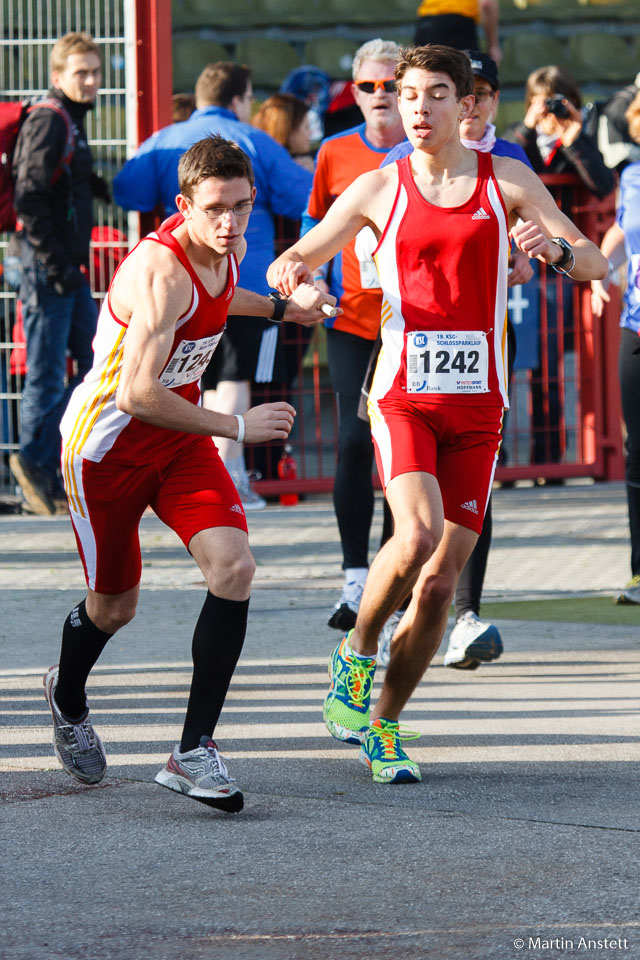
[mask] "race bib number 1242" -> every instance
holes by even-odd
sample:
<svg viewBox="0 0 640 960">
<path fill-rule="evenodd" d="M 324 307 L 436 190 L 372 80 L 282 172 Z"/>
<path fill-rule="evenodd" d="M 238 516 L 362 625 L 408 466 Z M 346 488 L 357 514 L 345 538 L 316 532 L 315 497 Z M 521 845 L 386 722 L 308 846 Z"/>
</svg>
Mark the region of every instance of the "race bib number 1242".
<svg viewBox="0 0 640 960">
<path fill-rule="evenodd" d="M 407 392 L 411 394 L 421 393 L 428 394 L 438 394 L 488 393 L 488 346 L 486 334 L 481 331 L 414 331 L 407 334 Z"/>
</svg>

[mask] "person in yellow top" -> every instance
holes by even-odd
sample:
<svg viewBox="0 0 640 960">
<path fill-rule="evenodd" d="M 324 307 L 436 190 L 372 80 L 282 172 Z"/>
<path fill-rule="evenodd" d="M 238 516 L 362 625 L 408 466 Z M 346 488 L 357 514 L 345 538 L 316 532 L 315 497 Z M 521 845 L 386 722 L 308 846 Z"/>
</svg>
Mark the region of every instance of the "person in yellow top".
<svg viewBox="0 0 640 960">
<path fill-rule="evenodd" d="M 417 24 L 414 41 L 415 45 L 436 44 L 443 44 L 463 50 L 468 49 L 480 49 L 477 24 L 481 24 L 486 40 L 486 52 L 498 65 L 503 57 L 498 38 L 499 7 L 498 0 L 421 0 L 417 10 L 419 19 Z"/>
</svg>

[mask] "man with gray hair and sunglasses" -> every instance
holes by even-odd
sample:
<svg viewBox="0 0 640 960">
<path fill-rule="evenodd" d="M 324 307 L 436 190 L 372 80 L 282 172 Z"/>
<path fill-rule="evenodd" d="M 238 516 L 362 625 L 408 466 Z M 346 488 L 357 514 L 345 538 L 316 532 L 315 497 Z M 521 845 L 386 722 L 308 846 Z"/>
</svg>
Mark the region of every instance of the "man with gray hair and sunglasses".
<svg viewBox="0 0 640 960">
<path fill-rule="evenodd" d="M 357 418 L 360 391 L 379 326 L 382 297 L 376 270 L 371 254 L 375 246 L 375 234 L 367 227 L 331 261 L 314 272 L 315 286 L 336 296 L 343 311 L 339 317 L 326 321 L 329 370 L 338 408 L 339 426 L 338 459 L 334 487 L 334 504 L 343 553 L 344 583 L 342 593 L 328 621 L 330 627 L 344 631 L 353 627 L 368 570 L 368 542 L 374 507 L 372 476 L 373 448 L 369 424 Z M 302 229 L 303 234 L 323 218 L 336 198 L 361 174 L 378 168 L 386 153 L 405 138 L 397 103 L 394 74 L 400 48 L 395 43 L 377 38 L 366 43 L 355 52 L 352 68 L 354 98 L 364 117 L 364 122 L 324 140 L 318 152 L 312 190 Z"/>
</svg>

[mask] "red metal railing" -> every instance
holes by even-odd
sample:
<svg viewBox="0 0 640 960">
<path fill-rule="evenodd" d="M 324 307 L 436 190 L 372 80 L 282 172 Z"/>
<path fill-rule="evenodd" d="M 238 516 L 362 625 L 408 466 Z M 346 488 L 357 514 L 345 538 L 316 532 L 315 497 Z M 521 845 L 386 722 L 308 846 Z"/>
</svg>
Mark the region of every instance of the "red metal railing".
<svg viewBox="0 0 640 960">
<path fill-rule="evenodd" d="M 509 413 L 505 433 L 505 442 L 510 458 L 509 463 L 498 468 L 496 478 L 505 481 L 543 478 L 551 481 L 581 476 L 602 480 L 621 479 L 624 475 L 620 401 L 617 368 L 620 302 L 617 288 L 612 288 L 612 301 L 602 318 L 595 318 L 590 310 L 590 284 L 566 282 L 551 270 L 540 270 L 540 364 L 537 370 L 519 371 L 514 377 L 511 392 L 512 409 Z M 615 193 L 600 201 L 584 187 L 577 177 L 570 175 L 550 175 L 542 177 L 557 201 L 586 236 L 598 245 L 615 216 Z M 542 407 L 535 410 L 536 398 Z"/>
<path fill-rule="evenodd" d="M 620 403 L 617 368 L 619 297 L 614 287 L 611 303 L 602 319 L 591 314 L 589 284 L 568 282 L 555 272 L 541 268 L 539 280 L 539 366 L 515 371 L 511 386 L 511 409 L 507 417 L 504 446 L 507 460 L 498 467 L 496 478 L 503 481 L 542 478 L 551 482 L 570 477 L 592 477 L 599 480 L 621 479 L 624 475 Z M 255 402 L 287 396 L 299 412 L 291 443 L 299 466 L 297 480 L 278 480 L 276 468 L 281 449 L 274 446 L 268 454 L 256 448 L 247 451 L 248 465 L 264 476 L 255 486 L 262 493 L 329 491 L 332 487 L 336 450 L 336 413 L 323 350 L 323 331 L 316 331 L 302 363 L 297 366 L 298 376 L 288 390 L 277 385 L 255 386 Z M 615 216 L 614 193 L 601 201 L 588 192 L 574 175 L 543 176 L 545 183 L 582 232 L 598 245 Z M 283 336 L 303 354 L 304 346 L 299 328 L 284 325 Z M 282 237 L 284 245 L 296 237 Z"/>
</svg>

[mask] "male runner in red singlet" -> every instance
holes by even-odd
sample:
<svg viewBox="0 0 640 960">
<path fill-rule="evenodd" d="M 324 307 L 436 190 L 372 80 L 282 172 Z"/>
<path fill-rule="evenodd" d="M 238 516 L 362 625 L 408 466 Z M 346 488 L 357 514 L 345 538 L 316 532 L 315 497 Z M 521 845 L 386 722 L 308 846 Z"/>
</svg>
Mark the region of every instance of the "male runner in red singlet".
<svg viewBox="0 0 640 960">
<path fill-rule="evenodd" d="M 403 751 L 397 718 L 441 643 L 457 578 L 477 540 L 490 491 L 499 447 L 503 410 L 508 405 L 505 363 L 505 335 L 509 233 L 520 249 L 580 281 L 606 275 L 607 263 L 596 247 L 561 212 L 537 176 L 519 160 L 468 150 L 460 143 L 459 124 L 473 108 L 473 74 L 466 54 L 445 46 L 431 45 L 405 50 L 396 69 L 400 114 L 415 152 L 394 164 L 359 177 L 334 203 L 322 222 L 273 264 L 267 278 L 284 293 L 289 293 L 367 224 L 379 241 L 374 255 L 383 292 L 382 348 L 370 394 L 369 410 L 379 471 L 394 518 L 394 535 L 379 552 L 369 572 L 355 628 L 333 652 L 330 664 L 331 687 L 324 705 L 324 720 L 334 738 L 361 744 L 361 757 L 379 783 L 411 782 L 421 779 L 420 769 Z M 396 604 L 413 588 L 412 600 L 398 628 L 379 701 L 370 712 L 369 703 L 379 632 Z"/>
<path fill-rule="evenodd" d="M 95 340 L 93 368 L 74 392 L 62 422 L 63 447 L 62 466 L 70 513 L 89 588 L 87 598 L 74 608 L 64 624 L 60 662 L 43 679 L 53 718 L 55 751 L 65 770 L 83 783 L 98 783 L 107 771 L 104 748 L 89 719 L 84 683 L 108 639 L 136 615 L 141 568 L 138 526 L 147 505 L 180 536 L 205 577 L 209 589 L 193 635 L 193 678 L 182 738 L 155 781 L 209 805 L 234 812 L 242 808 L 243 798 L 211 738 L 244 640 L 254 562 L 248 547 L 246 520 L 239 497 L 210 437 L 244 437 L 252 443 L 288 437 L 296 411 L 286 402 L 261 404 L 242 416 L 220 414 L 200 406 L 199 379 L 223 333 L 238 276 L 238 264 L 247 249 L 244 235 L 255 196 L 250 160 L 238 146 L 217 136 L 197 142 L 180 158 L 178 212 L 137 245 L 118 268 L 102 308 Z M 307 284 L 286 310 L 287 318 L 309 323 L 322 319 L 322 306 L 336 301 Z M 269 314 L 272 306 L 266 297 L 239 291 L 242 311 Z"/>
</svg>

